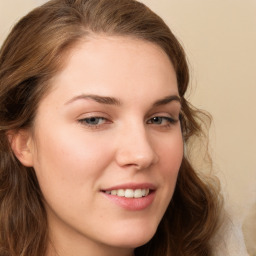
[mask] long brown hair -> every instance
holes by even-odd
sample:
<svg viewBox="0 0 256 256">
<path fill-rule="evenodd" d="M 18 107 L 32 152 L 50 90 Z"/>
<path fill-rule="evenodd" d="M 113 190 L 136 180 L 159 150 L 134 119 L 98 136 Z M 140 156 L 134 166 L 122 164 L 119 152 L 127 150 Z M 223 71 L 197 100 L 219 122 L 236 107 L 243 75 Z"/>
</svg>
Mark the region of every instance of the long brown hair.
<svg viewBox="0 0 256 256">
<path fill-rule="evenodd" d="M 15 131 L 32 126 L 38 105 L 43 96 L 49 91 L 49 80 L 60 70 L 65 59 L 65 54 L 75 43 L 91 34 L 100 34 L 120 36 L 128 36 L 152 42 L 161 47 L 169 57 L 175 69 L 178 83 L 178 87 L 182 102 L 181 122 L 185 147 L 191 146 L 192 150 L 191 139 L 202 137 L 201 121 L 207 117 L 190 105 L 184 96 L 189 83 L 189 72 L 185 54 L 180 44 L 162 19 L 141 3 L 133 0 L 52 0 L 32 11 L 18 22 L 14 27 L 4 43 L 0 52 L 0 256 L 45 256 L 48 239 L 47 219 L 40 189 L 34 170 L 23 166 L 14 155 L 11 149 L 7 134 L 10 130 Z M 193 167 L 189 158 L 185 155 L 182 162 L 174 195 L 168 208 L 154 236 L 147 244 L 135 249 L 135 255 L 152 256 L 178 256 L 213 255 L 210 243 L 218 225 L 218 216 L 220 208 L 218 186 L 213 182 L 208 182 L 200 176 Z"/>
</svg>

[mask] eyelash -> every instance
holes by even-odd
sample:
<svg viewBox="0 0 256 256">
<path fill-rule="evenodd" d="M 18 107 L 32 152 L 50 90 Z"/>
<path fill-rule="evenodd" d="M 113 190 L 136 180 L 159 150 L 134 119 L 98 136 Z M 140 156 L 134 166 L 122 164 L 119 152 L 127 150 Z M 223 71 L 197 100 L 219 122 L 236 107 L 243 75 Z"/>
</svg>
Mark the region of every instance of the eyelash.
<svg viewBox="0 0 256 256">
<path fill-rule="evenodd" d="M 103 117 L 97 116 L 90 116 L 92 117 L 82 118 L 84 119 L 79 119 L 78 122 L 92 129 L 97 129 L 101 127 L 103 125 L 107 123 L 111 123 L 112 122 L 107 120 L 109 119 Z M 155 116 L 151 118 L 145 123 L 150 124 L 163 127 L 164 128 L 168 128 L 173 125 L 180 121 L 173 118 L 164 116 Z M 96 120 L 104 122 L 100 124 L 98 122 L 93 124 L 88 123 L 91 121 L 92 122 L 98 121 Z M 159 121 L 162 123 L 160 124 L 153 124 L 155 118 L 155 121 Z M 162 124 L 165 120 L 167 123 L 163 125 Z"/>
<path fill-rule="evenodd" d="M 107 121 L 107 119 L 103 117 L 93 116 L 90 117 L 77 120 L 80 122 L 78 123 L 80 123 L 91 128 L 97 128 L 101 126 L 102 125 L 104 124 L 97 124 L 99 123 L 94 124 L 90 124 L 89 121 L 95 122 L 95 120 L 98 120 Z"/>
<path fill-rule="evenodd" d="M 155 119 L 156 122 L 158 118 L 159 119 L 162 121 L 163 121 L 163 120 L 167 122 L 167 124 L 163 126 L 168 126 L 168 127 L 177 123 L 179 121 L 175 119 L 170 117 L 162 116 L 156 116 L 154 117 L 153 117 L 150 119 L 149 120 L 147 123 L 148 123 L 153 120 Z"/>
</svg>

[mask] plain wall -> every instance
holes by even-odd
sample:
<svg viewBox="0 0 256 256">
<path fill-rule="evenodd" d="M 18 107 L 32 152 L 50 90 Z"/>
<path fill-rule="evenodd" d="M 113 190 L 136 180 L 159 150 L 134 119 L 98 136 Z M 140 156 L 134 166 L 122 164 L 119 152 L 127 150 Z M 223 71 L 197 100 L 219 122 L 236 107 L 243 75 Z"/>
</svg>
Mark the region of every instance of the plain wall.
<svg viewBox="0 0 256 256">
<path fill-rule="evenodd" d="M 187 53 L 191 68 L 191 80 L 192 90 L 188 96 L 194 105 L 210 112 L 214 120 L 210 136 L 214 161 L 218 176 L 220 177 L 226 199 L 226 204 L 238 233 L 244 220 L 256 202 L 256 138 L 255 134 L 256 128 L 256 108 L 255 104 L 256 88 L 256 0 L 151 0 L 142 0 L 164 19 L 182 43 Z M 10 27 L 23 15 L 37 5 L 46 1 L 40 0 L 14 0 L 6 1 L 0 0 L 0 46 L 9 31 Z M 239 244 L 239 249 L 235 249 L 235 255 L 244 255 L 243 246 Z M 238 235 L 230 240 L 243 239 Z"/>
</svg>

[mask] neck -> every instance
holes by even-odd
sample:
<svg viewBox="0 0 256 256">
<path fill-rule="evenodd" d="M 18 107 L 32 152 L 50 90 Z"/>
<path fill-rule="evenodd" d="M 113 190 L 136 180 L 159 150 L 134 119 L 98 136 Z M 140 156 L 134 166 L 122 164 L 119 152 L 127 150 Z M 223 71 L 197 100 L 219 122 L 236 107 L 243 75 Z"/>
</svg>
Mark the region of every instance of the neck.
<svg viewBox="0 0 256 256">
<path fill-rule="evenodd" d="M 50 240 L 48 246 L 47 252 L 45 256 L 74 256 L 72 255 L 81 256 L 134 256 L 134 249 L 120 248 L 112 247 L 105 245 L 100 246 L 96 246 L 87 243 L 83 245 L 82 246 L 75 241 L 74 240 L 70 242 L 63 245 L 55 241 Z"/>
</svg>

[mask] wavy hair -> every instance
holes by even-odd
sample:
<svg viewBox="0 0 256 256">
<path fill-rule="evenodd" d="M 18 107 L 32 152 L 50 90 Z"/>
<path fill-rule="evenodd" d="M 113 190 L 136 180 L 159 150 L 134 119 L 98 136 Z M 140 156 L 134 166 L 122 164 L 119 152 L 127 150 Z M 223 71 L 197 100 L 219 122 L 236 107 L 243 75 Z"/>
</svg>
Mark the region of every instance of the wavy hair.
<svg viewBox="0 0 256 256">
<path fill-rule="evenodd" d="M 47 217 L 40 188 L 33 168 L 24 167 L 17 159 L 12 152 L 8 138 L 8 131 L 18 131 L 23 128 L 31 127 L 40 101 L 49 90 L 49 81 L 62 67 L 65 60 L 65 55 L 74 44 L 92 34 L 99 34 L 119 36 L 127 36 L 152 42 L 161 47 L 169 57 L 175 69 L 182 106 L 181 123 L 184 140 L 184 144 L 193 151 L 193 144 L 195 140 L 202 137 L 203 131 L 200 124 L 209 117 L 197 110 L 186 100 L 184 96 L 189 84 L 189 72 L 185 54 L 183 48 L 163 20 L 143 4 L 133 0 L 52 0 L 35 9 L 20 20 L 14 27 L 1 48 L 0 55 L 0 256 L 45 256 L 47 248 L 48 236 Z M 174 195 L 162 220 L 154 236 L 147 244 L 135 249 L 135 256 L 154 256 L 207 256 L 212 255 L 211 240 L 218 226 L 220 204 L 218 183 L 204 178 L 195 170 L 188 155 L 184 155 L 180 170 Z"/>
</svg>

